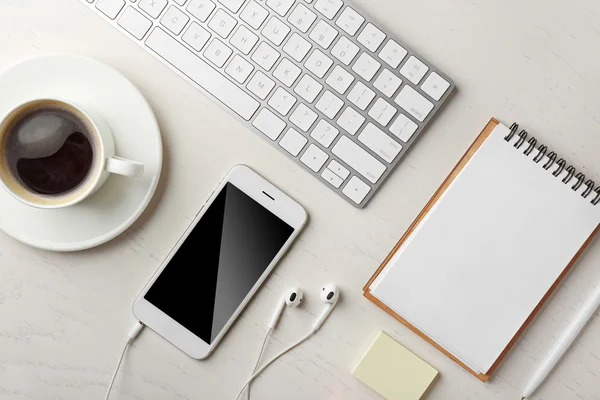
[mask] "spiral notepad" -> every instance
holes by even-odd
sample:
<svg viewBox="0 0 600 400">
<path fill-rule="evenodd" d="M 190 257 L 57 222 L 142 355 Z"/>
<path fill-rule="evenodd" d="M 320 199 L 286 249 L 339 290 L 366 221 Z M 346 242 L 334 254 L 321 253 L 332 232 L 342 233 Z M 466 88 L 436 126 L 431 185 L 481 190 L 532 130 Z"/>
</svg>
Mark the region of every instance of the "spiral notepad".
<svg viewBox="0 0 600 400">
<path fill-rule="evenodd" d="M 513 124 L 510 128 L 492 119 L 365 287 L 365 296 L 373 301 L 472 373 L 485 382 L 596 232 L 600 221 L 600 187 L 564 159 Z"/>
</svg>

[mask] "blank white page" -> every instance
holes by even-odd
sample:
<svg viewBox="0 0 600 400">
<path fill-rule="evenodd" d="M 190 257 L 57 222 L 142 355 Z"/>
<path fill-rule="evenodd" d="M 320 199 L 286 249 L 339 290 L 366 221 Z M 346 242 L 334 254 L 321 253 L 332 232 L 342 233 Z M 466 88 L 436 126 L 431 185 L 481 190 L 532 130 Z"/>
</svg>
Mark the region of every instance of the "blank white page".
<svg viewBox="0 0 600 400">
<path fill-rule="evenodd" d="M 552 176 L 557 164 L 547 170 L 532 160 L 537 150 L 529 156 L 522 154 L 528 143 L 517 149 L 503 139 L 509 131 L 506 126 L 499 124 L 456 178 L 426 217 L 399 250 L 371 287 L 371 293 L 477 372 L 487 372 L 544 296 L 600 222 L 600 206 L 591 205 L 595 192 L 586 199 L 581 197 L 585 184 L 576 192 L 571 189 L 575 179 L 568 184 L 560 182 L 567 172 L 558 177 Z"/>
</svg>

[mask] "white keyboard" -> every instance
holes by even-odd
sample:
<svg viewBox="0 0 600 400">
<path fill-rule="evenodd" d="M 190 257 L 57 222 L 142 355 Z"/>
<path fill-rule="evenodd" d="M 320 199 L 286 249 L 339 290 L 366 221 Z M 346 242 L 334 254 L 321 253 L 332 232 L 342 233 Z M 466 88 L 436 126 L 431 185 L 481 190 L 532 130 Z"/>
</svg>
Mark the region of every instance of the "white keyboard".
<svg viewBox="0 0 600 400">
<path fill-rule="evenodd" d="M 231 110 L 263 137 L 356 207 L 362 208 L 389 174 L 453 90 L 454 84 L 450 79 L 403 43 L 392 37 L 366 14 L 353 5 L 340 0 L 81 0 L 181 75 Z"/>
</svg>

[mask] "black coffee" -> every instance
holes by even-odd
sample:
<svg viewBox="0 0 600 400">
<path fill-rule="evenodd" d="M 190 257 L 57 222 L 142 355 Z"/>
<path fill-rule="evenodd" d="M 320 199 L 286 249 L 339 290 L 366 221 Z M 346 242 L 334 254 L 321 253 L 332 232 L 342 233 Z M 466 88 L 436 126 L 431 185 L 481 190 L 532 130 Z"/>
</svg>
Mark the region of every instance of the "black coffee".
<svg viewBox="0 0 600 400">
<path fill-rule="evenodd" d="M 64 194 L 76 188 L 86 180 L 94 160 L 94 153 L 90 135 L 85 125 L 74 115 L 67 111 L 60 109 L 47 108 L 34 111 L 17 122 L 9 133 L 6 152 L 10 166 L 16 176 L 33 192 L 44 195 L 59 195 Z"/>
</svg>

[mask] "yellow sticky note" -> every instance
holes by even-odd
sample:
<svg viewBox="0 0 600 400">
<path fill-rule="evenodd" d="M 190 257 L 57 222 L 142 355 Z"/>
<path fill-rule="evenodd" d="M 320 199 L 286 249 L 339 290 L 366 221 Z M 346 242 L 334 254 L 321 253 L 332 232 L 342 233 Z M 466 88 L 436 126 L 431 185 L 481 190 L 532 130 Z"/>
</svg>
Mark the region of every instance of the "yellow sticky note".
<svg viewBox="0 0 600 400">
<path fill-rule="evenodd" d="M 352 371 L 353 375 L 388 400 L 421 400 L 438 375 L 438 371 L 393 339 L 383 332 L 379 332 L 375 340 Z"/>
</svg>

